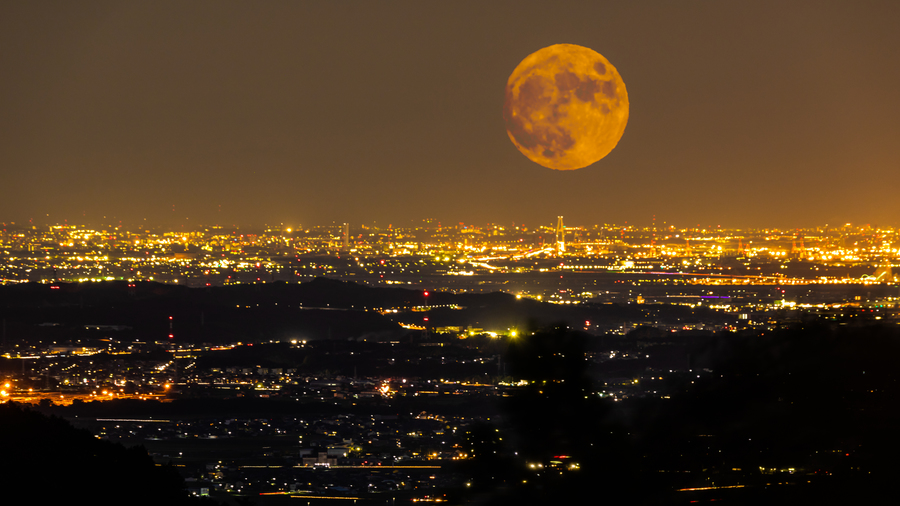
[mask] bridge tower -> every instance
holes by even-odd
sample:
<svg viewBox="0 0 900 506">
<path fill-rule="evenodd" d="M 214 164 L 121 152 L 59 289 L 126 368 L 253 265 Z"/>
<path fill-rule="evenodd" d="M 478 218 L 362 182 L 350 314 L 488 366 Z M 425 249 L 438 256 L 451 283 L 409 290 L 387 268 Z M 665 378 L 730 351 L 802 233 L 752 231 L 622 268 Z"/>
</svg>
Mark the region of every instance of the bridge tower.
<svg viewBox="0 0 900 506">
<path fill-rule="evenodd" d="M 565 251 L 565 229 L 563 223 L 563 216 L 558 216 L 558 220 L 556 230 L 556 250 L 558 256 L 561 256 Z"/>
</svg>

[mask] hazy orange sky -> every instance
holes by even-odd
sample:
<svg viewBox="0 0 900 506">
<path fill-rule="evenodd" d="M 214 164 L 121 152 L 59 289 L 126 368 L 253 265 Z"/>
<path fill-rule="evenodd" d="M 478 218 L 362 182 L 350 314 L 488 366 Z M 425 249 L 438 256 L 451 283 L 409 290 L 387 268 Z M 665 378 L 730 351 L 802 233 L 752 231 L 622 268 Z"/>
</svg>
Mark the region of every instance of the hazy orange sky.
<svg viewBox="0 0 900 506">
<path fill-rule="evenodd" d="M 796 227 L 850 222 L 900 226 L 900 4 L 895 1 L 812 1 L 472 2 L 221 1 L 3 2 L 0 6 L 0 165 L 3 177 L 0 221 L 161 223 L 166 225 L 352 222 L 404 225 L 427 217 L 449 223 L 551 224 L 561 214 L 569 224 L 666 222 L 678 226 L 707 225 Z M 561 173 L 544 168 L 524 158 L 507 138 L 502 112 L 505 81 L 524 56 L 556 42 L 588 46 L 607 57 L 623 76 L 631 105 L 629 124 L 616 150 L 595 165 Z"/>
</svg>

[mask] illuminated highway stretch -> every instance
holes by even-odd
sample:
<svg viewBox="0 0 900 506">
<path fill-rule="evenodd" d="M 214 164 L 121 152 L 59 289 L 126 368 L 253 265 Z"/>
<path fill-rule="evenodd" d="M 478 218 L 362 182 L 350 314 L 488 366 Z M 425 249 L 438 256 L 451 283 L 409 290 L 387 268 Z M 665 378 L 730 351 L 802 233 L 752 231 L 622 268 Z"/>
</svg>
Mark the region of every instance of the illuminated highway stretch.
<svg viewBox="0 0 900 506">
<path fill-rule="evenodd" d="M 165 395 L 153 394 L 148 394 L 132 395 L 126 394 L 98 395 L 92 392 L 86 393 L 62 393 L 58 391 L 54 392 L 20 392 L 12 391 L 0 396 L 0 403 L 11 401 L 16 403 L 33 404 L 39 404 L 42 400 L 46 400 L 56 405 L 64 406 L 68 406 L 77 400 L 85 402 L 121 399 L 146 400 L 155 400 L 161 402 L 171 402 Z"/>
</svg>

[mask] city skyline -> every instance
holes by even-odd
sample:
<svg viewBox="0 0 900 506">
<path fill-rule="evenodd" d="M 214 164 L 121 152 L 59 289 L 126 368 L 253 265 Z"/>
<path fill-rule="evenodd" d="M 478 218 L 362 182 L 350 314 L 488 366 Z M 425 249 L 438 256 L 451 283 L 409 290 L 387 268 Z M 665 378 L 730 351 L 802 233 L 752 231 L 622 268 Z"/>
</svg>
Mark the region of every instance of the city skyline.
<svg viewBox="0 0 900 506">
<path fill-rule="evenodd" d="M 298 282 L 323 275 L 369 285 L 412 285 L 432 289 L 507 291 L 519 295 L 559 297 L 556 284 L 543 285 L 537 291 L 505 280 L 497 286 L 481 277 L 561 274 L 571 273 L 595 285 L 598 277 L 647 274 L 663 283 L 678 279 L 678 283 L 718 285 L 896 285 L 895 268 L 900 268 L 900 229 L 845 226 L 787 230 L 757 229 L 642 227 L 603 224 L 588 227 L 566 225 L 561 215 L 555 226 L 447 225 L 432 222 L 413 227 L 381 227 L 338 225 L 299 227 L 272 225 L 260 230 L 215 226 L 173 230 L 111 226 L 93 228 L 62 224 L 46 227 L 3 227 L 0 231 L 0 284 L 120 281 L 152 281 L 193 286 L 209 286 L 247 283 Z"/>
<path fill-rule="evenodd" d="M 833 231 L 841 229 L 850 230 L 893 231 L 900 226 L 884 222 L 845 222 L 840 220 L 830 223 L 786 224 L 780 227 L 765 223 L 738 226 L 712 219 L 694 223 L 674 223 L 656 215 L 630 217 L 621 221 L 595 220 L 588 216 L 571 216 L 553 215 L 526 221 L 512 217 L 511 221 L 485 220 L 461 221 L 450 217 L 445 221 L 429 217 L 404 218 L 393 221 L 362 220 L 358 221 L 341 221 L 334 219 L 323 219 L 318 221 L 294 219 L 282 220 L 265 220 L 257 222 L 192 221 L 186 219 L 182 222 L 150 221 L 145 219 L 123 220 L 116 216 L 102 216 L 97 219 L 56 219 L 40 213 L 37 218 L 18 221 L 0 218 L 0 226 L 12 230 L 42 230 L 63 228 L 134 231 L 150 229 L 155 233 L 170 233 L 193 232 L 214 229 L 241 230 L 252 233 L 263 233 L 278 229 L 289 229 L 298 232 L 330 228 L 339 229 L 346 226 L 356 229 L 391 230 L 412 229 L 485 229 L 496 228 L 513 230 L 520 229 L 533 231 L 541 229 L 556 229 L 559 218 L 564 218 L 566 228 L 574 229 L 605 228 L 617 228 L 640 231 L 658 230 L 697 231 L 772 231 L 778 233 L 795 233 L 805 231 Z"/>
<path fill-rule="evenodd" d="M 51 6 L 11 4 L 0 7 L 0 108 L 0 160 L 7 178 L 0 213 L 4 222 L 152 224 L 177 228 L 194 224 L 261 225 L 265 223 L 405 223 L 427 217 L 446 223 L 551 223 L 558 214 L 576 223 L 665 221 L 676 226 L 805 227 L 850 223 L 896 226 L 898 208 L 891 191 L 898 181 L 900 97 L 896 94 L 899 35 L 892 26 L 900 8 L 892 3 L 762 2 L 726 5 L 703 1 L 677 4 L 614 5 L 590 2 L 462 3 L 446 6 L 411 3 L 269 3 L 264 7 L 228 2 L 129 4 L 98 2 Z M 580 44 L 602 53 L 620 70 L 632 105 L 628 128 L 616 150 L 596 164 L 568 174 L 547 170 L 523 158 L 508 140 L 502 114 L 504 85 L 512 70 L 527 54 L 556 43 Z"/>
</svg>

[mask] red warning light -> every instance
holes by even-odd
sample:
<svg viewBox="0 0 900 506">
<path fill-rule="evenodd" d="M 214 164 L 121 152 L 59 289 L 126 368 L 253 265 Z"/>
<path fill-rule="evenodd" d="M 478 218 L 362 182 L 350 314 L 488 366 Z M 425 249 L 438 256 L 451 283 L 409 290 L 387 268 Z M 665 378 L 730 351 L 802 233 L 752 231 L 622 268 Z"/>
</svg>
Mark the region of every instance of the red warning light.
<svg viewBox="0 0 900 506">
<path fill-rule="evenodd" d="M 429 292 L 428 291 L 424 291 L 424 296 L 427 296 L 425 297 L 429 296 Z"/>
</svg>

